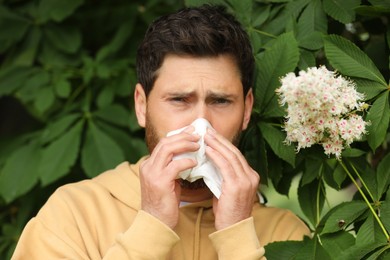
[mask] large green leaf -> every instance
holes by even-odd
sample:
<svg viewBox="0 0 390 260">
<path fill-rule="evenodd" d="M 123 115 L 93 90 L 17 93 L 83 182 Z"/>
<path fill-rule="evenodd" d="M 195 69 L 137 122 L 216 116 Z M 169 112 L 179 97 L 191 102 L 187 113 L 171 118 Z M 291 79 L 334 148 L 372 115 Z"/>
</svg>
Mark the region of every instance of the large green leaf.
<svg viewBox="0 0 390 260">
<path fill-rule="evenodd" d="M 57 49 L 66 53 L 74 53 L 80 48 L 81 44 L 81 34 L 79 29 L 75 27 L 70 27 L 68 28 L 64 26 L 60 27 L 61 26 L 51 25 L 51 26 L 47 26 L 44 31 L 45 34 L 47 38 L 52 44 Z"/>
<path fill-rule="evenodd" d="M 356 237 L 356 245 L 365 245 L 375 243 L 382 243 L 387 241 L 387 240 L 384 234 L 376 221 L 371 213 L 370 213 L 364 222 L 360 227 Z"/>
<path fill-rule="evenodd" d="M 345 24 L 352 22 L 355 18 L 355 13 L 354 8 L 358 7 L 361 1 L 362 0 L 324 0 L 323 3 L 323 7 L 326 13 L 333 18 L 338 21 Z"/>
<path fill-rule="evenodd" d="M 325 165 L 324 166 L 324 161 L 319 158 L 315 158 L 307 157 L 305 160 L 305 168 L 303 172 L 301 183 L 302 187 L 303 186 L 310 183 L 321 176 L 323 174 Z"/>
<path fill-rule="evenodd" d="M 326 56 L 333 67 L 338 70 L 342 74 L 352 77 L 363 78 L 375 81 L 382 84 L 385 88 L 387 85 L 383 77 L 375 65 L 369 57 L 353 43 L 342 37 L 337 35 L 329 35 L 324 37 L 325 45 L 324 44 Z"/>
<path fill-rule="evenodd" d="M 30 25 L 29 21 L 25 18 L 18 14 L 8 9 L 4 6 L 0 6 L 0 53 L 1 53 L 22 39 L 26 33 Z"/>
<path fill-rule="evenodd" d="M 299 50 L 297 42 L 294 37 L 293 33 L 285 33 L 277 38 L 271 48 L 266 50 L 264 54 L 257 58 L 258 70 L 259 70 L 258 75 L 255 92 L 256 98 L 256 105 L 261 114 L 265 116 L 270 115 L 276 109 L 281 110 L 276 98 L 275 89 L 280 86 L 279 78 L 294 70 L 298 63 L 299 59 Z"/>
<path fill-rule="evenodd" d="M 371 260 L 373 258 L 369 258 L 369 255 L 379 250 L 380 250 L 388 245 L 387 243 L 373 243 L 369 244 L 357 245 L 352 246 L 341 253 L 335 260 L 348 260 L 365 259 L 369 259 Z"/>
<path fill-rule="evenodd" d="M 278 35 L 289 30 L 286 30 L 286 25 L 291 21 L 295 21 L 300 14 L 301 14 L 303 9 L 312 1 L 310 0 L 295 0 L 293 1 L 287 1 L 287 2 L 280 12 L 263 27 L 263 30 L 269 33 L 274 35 Z"/>
<path fill-rule="evenodd" d="M 322 34 L 327 32 L 327 20 L 326 15 L 323 10 L 321 4 L 320 0 L 315 0 L 310 2 L 304 10 L 297 23 L 297 39 L 301 47 L 312 50 L 316 50 L 322 48 L 323 46 Z"/>
<path fill-rule="evenodd" d="M 46 22 L 48 20 L 53 20 L 57 22 L 61 22 L 62 21 L 69 16 L 82 4 L 83 4 L 84 0 L 41 0 L 38 7 L 39 17 L 42 22 Z"/>
<path fill-rule="evenodd" d="M 105 171 L 114 167 L 125 159 L 123 152 L 117 143 L 108 135 L 96 126 L 96 125 L 93 121 L 89 121 L 86 139 L 84 145 L 82 149 L 82 166 L 86 173 L 89 177 L 93 177 Z"/>
<path fill-rule="evenodd" d="M 22 87 L 29 77 L 36 72 L 36 70 L 30 67 L 25 67 L 14 66 L 6 68 L 0 70 L 0 97 L 4 95 L 9 95 L 13 93 L 15 91 Z"/>
<path fill-rule="evenodd" d="M 321 234 L 332 233 L 337 232 L 344 229 L 348 226 L 365 212 L 366 212 L 368 208 L 364 201 L 351 201 L 342 203 L 334 208 L 332 213 L 326 221 L 323 229 Z"/>
<path fill-rule="evenodd" d="M 338 231 L 340 232 L 321 235 L 321 240 L 322 244 L 326 251 L 330 254 L 332 260 L 336 258 L 344 251 L 355 244 L 355 240 L 354 236 L 350 233 L 345 231 Z"/>
<path fill-rule="evenodd" d="M 38 167 L 41 157 L 40 149 L 35 143 L 31 143 L 20 147 L 12 153 L 6 161 L 4 167 L 0 171 L 0 193 L 4 200 L 8 203 L 29 191 L 38 181 Z"/>
<path fill-rule="evenodd" d="M 294 257 L 301 251 L 304 246 L 305 245 L 303 241 L 285 241 L 281 242 L 274 242 L 266 245 L 265 248 L 265 257 L 269 260 L 273 260 L 273 259 L 277 260 L 282 259 L 295 259 Z"/>
<path fill-rule="evenodd" d="M 102 47 L 97 54 L 96 57 L 97 62 L 101 62 L 102 61 L 119 50 L 119 49 L 123 47 L 126 41 L 131 35 L 135 25 L 134 26 L 135 18 L 135 13 L 133 14 L 129 14 L 129 20 L 123 23 L 118 29 L 108 44 Z M 136 10 L 136 7 L 134 7 L 134 10 Z"/>
<path fill-rule="evenodd" d="M 61 117 L 56 120 L 49 123 L 42 133 L 41 140 L 42 144 L 46 144 L 46 143 L 50 142 L 62 134 L 70 128 L 70 126 L 81 116 L 78 114 L 68 114 Z"/>
<path fill-rule="evenodd" d="M 354 82 L 356 83 L 357 89 L 359 92 L 364 94 L 366 100 L 369 100 L 380 94 L 382 92 L 388 89 L 387 88 L 387 87 L 381 83 L 380 83 L 376 81 L 359 78 L 353 78 Z"/>
<path fill-rule="evenodd" d="M 38 51 L 42 36 L 41 29 L 37 26 L 33 26 L 27 33 L 25 39 L 21 43 L 21 45 L 18 51 L 12 52 L 7 58 L 5 62 L 7 65 L 7 63 L 18 66 L 32 66 L 36 57 Z"/>
<path fill-rule="evenodd" d="M 268 260 L 275 259 L 275 260 L 286 259 L 319 259 L 324 260 L 331 259 L 328 253 L 324 249 L 319 242 L 316 237 L 312 239 L 305 237 L 303 241 L 292 241 L 276 242 L 269 244 L 265 247 L 265 255 Z"/>
<path fill-rule="evenodd" d="M 369 0 L 370 3 L 374 6 L 382 7 L 390 9 L 390 2 L 387 0 Z"/>
<path fill-rule="evenodd" d="M 75 163 L 78 157 L 79 153 L 80 144 L 82 129 L 83 129 L 84 121 L 80 121 L 68 131 L 56 140 L 51 143 L 43 150 L 42 161 L 39 168 L 40 174 L 40 178 L 44 186 L 49 184 L 57 180 L 61 177 L 69 173 L 70 169 Z"/>
<path fill-rule="evenodd" d="M 234 0 L 227 0 L 227 3 L 231 6 L 234 11 L 236 16 L 241 23 L 242 23 L 244 27 L 249 27 L 251 23 L 252 10 L 253 6 L 253 1 L 251 0 L 238 0 L 240 1 Z"/>
<path fill-rule="evenodd" d="M 378 165 L 376 174 L 376 178 L 378 193 L 378 197 L 382 197 L 383 194 L 387 191 L 390 184 L 390 153 L 388 153 L 380 162 Z"/>
<path fill-rule="evenodd" d="M 295 164 L 295 159 L 296 155 L 294 147 L 291 145 L 287 145 L 284 143 L 285 137 L 286 139 L 286 134 L 279 129 L 274 127 L 270 124 L 262 122 L 258 123 L 262 134 L 274 153 L 282 159 L 289 163 L 290 165 L 294 166 Z"/>
<path fill-rule="evenodd" d="M 379 147 L 384 140 L 386 136 L 390 118 L 390 110 L 388 97 L 389 93 L 386 91 L 379 96 L 372 105 L 367 115 L 366 120 L 371 123 L 367 128 L 368 132 L 367 139 L 370 146 L 374 152 L 378 146 Z"/>
<path fill-rule="evenodd" d="M 382 202 L 380 209 L 381 214 L 380 217 L 387 231 L 390 233 L 390 186 L 388 190 L 387 189 L 387 194 L 385 199 L 386 200 Z"/>
<path fill-rule="evenodd" d="M 94 113 L 94 115 L 106 121 L 119 126 L 129 127 L 130 121 L 130 114 L 129 109 L 124 108 L 122 105 L 116 104 L 112 104 L 114 105 L 107 106 L 102 108 Z"/>
<path fill-rule="evenodd" d="M 320 220 L 321 213 L 324 205 L 326 195 L 325 192 L 324 184 L 322 180 L 315 180 L 310 183 L 302 186 L 302 182 L 298 189 L 298 198 L 300 206 L 303 212 L 307 217 L 313 226 L 317 226 Z"/>
<path fill-rule="evenodd" d="M 210 4 L 212 1 L 212 4 L 221 4 L 219 5 L 225 4 L 225 1 L 223 0 L 211 0 L 213 1 L 207 0 L 186 0 L 184 1 L 186 6 L 199 6 L 205 4 Z"/>
</svg>

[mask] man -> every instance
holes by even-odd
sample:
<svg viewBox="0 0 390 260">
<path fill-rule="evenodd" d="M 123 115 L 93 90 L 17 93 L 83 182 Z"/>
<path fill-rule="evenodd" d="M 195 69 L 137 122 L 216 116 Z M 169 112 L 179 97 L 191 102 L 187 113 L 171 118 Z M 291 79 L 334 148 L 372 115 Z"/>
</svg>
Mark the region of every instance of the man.
<svg viewBox="0 0 390 260">
<path fill-rule="evenodd" d="M 294 239 L 298 240 L 309 234 L 307 227 L 289 211 L 261 206 L 256 195 L 260 177 L 249 165 L 236 146 L 241 132 L 249 123 L 253 102 L 252 92 L 254 61 L 250 43 L 246 34 L 235 19 L 221 7 L 203 6 L 198 8 L 188 8 L 156 20 L 149 28 L 137 54 L 137 69 L 139 81 L 134 92 L 136 114 L 140 125 L 145 127 L 150 156 L 143 158 L 135 165 L 123 163 L 113 170 L 104 173 L 93 179 L 64 186 L 56 191 L 37 215 L 26 226 L 14 254 L 13 259 L 185 259 L 261 259 L 264 254 L 264 245 L 272 241 Z M 177 178 L 179 173 L 197 166 L 197 161 L 188 158 L 174 159 L 175 155 L 199 151 L 199 137 L 189 125 L 197 118 L 205 118 L 212 126 L 204 137 L 207 156 L 218 169 L 223 179 L 220 198 L 216 199 L 201 179 L 191 183 Z M 187 127 L 184 131 L 167 137 L 169 131 Z"/>
</svg>

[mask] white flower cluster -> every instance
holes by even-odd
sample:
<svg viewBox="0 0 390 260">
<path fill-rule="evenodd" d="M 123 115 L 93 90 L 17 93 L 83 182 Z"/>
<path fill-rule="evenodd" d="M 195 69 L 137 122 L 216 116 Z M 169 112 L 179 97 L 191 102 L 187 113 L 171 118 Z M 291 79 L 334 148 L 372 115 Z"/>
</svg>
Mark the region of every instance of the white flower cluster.
<svg viewBox="0 0 390 260">
<path fill-rule="evenodd" d="M 354 83 L 321 66 L 309 68 L 305 71 L 300 71 L 298 77 L 293 73 L 289 73 L 281 79 L 282 86 L 276 90 L 280 101 L 281 105 L 287 104 L 287 113 L 285 127 L 287 134 L 286 142 L 289 144 L 292 142 L 298 142 L 297 150 L 311 146 L 314 144 L 321 144 L 328 156 L 334 154 L 339 160 L 343 149 L 351 144 L 354 140 L 359 139 L 366 133 L 365 129 L 367 124 L 360 115 L 354 112 L 363 110 L 368 106 L 362 101 L 364 96 L 356 90 Z"/>
</svg>

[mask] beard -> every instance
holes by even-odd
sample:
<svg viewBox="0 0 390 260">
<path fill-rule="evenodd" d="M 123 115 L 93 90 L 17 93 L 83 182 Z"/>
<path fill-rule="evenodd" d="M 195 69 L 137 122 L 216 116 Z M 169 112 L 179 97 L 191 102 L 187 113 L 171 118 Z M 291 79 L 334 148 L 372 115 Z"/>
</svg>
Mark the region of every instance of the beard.
<svg viewBox="0 0 390 260">
<path fill-rule="evenodd" d="M 145 137 L 147 146 L 150 154 L 152 153 L 155 147 L 156 147 L 160 140 L 159 136 L 158 136 L 156 128 L 152 121 L 148 112 L 146 113 L 145 130 Z M 202 178 L 197 180 L 193 182 L 190 182 L 186 180 L 180 179 L 177 180 L 181 187 L 182 188 L 191 190 L 195 190 L 200 189 L 208 187 L 207 186 Z M 233 145 L 238 146 L 242 131 L 241 130 L 237 130 L 232 140 L 231 139 Z"/>
</svg>

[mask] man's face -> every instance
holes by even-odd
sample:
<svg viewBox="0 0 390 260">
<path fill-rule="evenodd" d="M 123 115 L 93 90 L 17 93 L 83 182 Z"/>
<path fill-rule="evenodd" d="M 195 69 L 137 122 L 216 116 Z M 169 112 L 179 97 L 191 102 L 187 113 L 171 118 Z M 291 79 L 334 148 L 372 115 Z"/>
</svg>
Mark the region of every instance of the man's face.
<svg viewBox="0 0 390 260">
<path fill-rule="evenodd" d="M 146 142 L 151 153 L 160 139 L 166 136 L 168 132 L 187 126 L 200 117 L 207 119 L 216 131 L 232 142 L 237 144 L 239 135 L 247 126 L 249 121 L 253 102 L 253 96 L 251 91 L 244 97 L 240 74 L 236 64 L 230 56 L 226 55 L 204 58 L 185 56 L 167 55 L 159 71 L 154 86 L 147 99 L 141 85 L 137 85 L 136 92 L 136 105 L 139 124 L 146 128 Z"/>
</svg>

